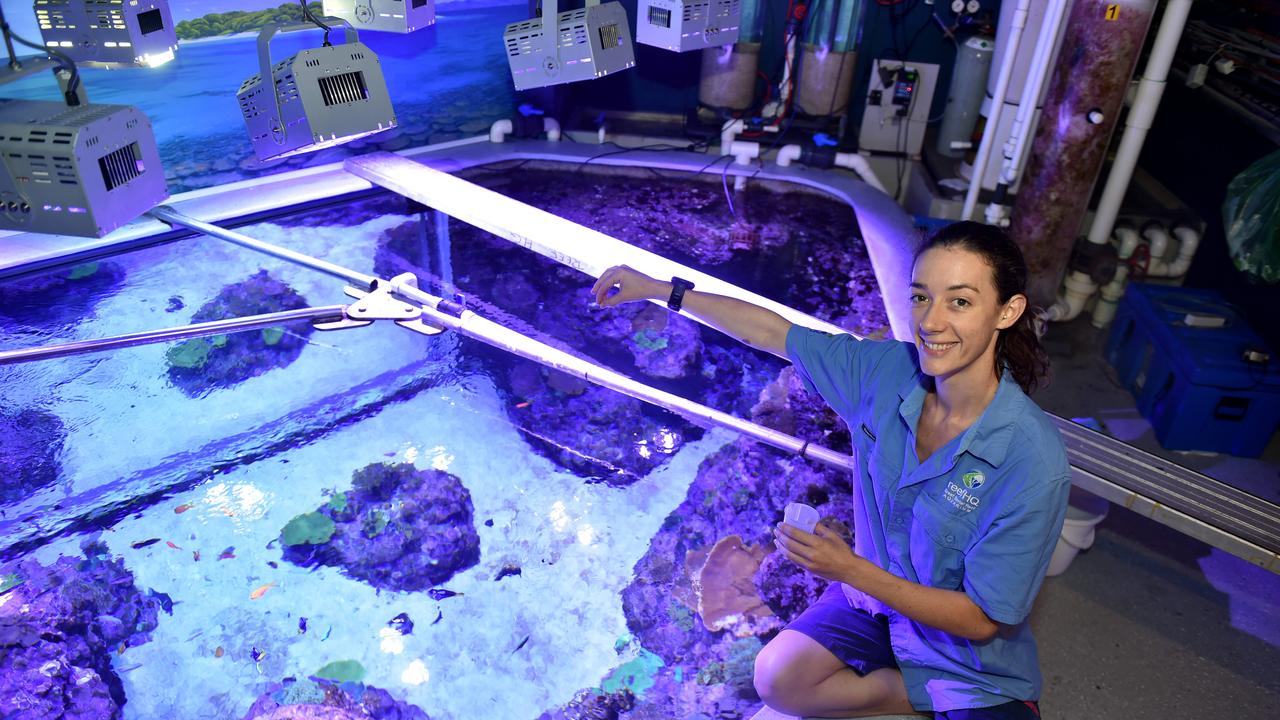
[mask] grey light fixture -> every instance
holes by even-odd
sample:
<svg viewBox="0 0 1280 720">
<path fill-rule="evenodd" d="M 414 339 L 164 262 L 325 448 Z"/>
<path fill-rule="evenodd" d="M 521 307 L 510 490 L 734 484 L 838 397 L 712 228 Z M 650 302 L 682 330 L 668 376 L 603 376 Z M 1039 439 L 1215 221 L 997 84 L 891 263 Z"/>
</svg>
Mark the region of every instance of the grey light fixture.
<svg viewBox="0 0 1280 720">
<path fill-rule="evenodd" d="M 157 67 L 173 59 L 178 43 L 168 0 L 34 0 L 34 10 L 45 46 L 57 50 L 78 63 L 112 67 L 133 66 Z"/>
<path fill-rule="evenodd" d="M 522 90 L 597 78 L 633 67 L 635 63 L 634 51 L 627 14 L 618 1 L 602 3 L 597 0 L 587 0 L 583 9 L 558 12 L 557 0 L 547 0 L 542 3 L 542 16 L 506 26 L 504 40 L 515 89 Z M 546 31 L 549 24 L 555 24 L 555 32 Z"/>
<path fill-rule="evenodd" d="M 436 21 L 435 4 L 434 0 L 323 0 L 323 11 L 325 15 L 342 18 L 358 29 L 382 32 L 409 33 L 433 25 Z"/>
<path fill-rule="evenodd" d="M 738 42 L 742 15 L 742 0 L 639 0 L 637 11 L 637 42 L 673 51 L 682 52 L 717 47 Z"/>
</svg>

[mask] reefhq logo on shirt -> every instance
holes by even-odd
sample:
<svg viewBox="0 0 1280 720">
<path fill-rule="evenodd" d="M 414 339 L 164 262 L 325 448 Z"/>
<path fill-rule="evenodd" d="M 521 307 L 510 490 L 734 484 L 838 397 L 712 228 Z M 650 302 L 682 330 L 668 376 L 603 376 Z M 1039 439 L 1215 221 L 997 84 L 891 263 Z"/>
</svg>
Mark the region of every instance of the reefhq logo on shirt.
<svg viewBox="0 0 1280 720">
<path fill-rule="evenodd" d="M 980 498 L 969 491 L 978 489 L 985 481 L 984 475 L 979 471 L 969 471 L 962 475 L 961 480 L 963 487 L 953 482 L 949 482 L 944 492 L 944 498 L 955 507 L 965 512 L 970 512 L 979 508 Z"/>
</svg>

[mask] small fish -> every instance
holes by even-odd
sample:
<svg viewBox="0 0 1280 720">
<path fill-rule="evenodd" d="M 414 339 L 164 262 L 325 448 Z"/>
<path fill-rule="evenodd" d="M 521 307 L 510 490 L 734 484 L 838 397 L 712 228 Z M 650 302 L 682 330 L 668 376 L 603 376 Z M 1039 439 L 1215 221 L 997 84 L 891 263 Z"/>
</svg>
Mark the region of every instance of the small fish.
<svg viewBox="0 0 1280 720">
<path fill-rule="evenodd" d="M 156 543 L 160 541 L 160 538 L 151 538 L 149 539 L 135 542 L 130 545 L 134 549 L 141 549 Z"/>
<path fill-rule="evenodd" d="M 194 550 L 193 553 L 193 561 L 200 561 L 201 555 L 199 550 Z"/>
<path fill-rule="evenodd" d="M 513 563 L 508 563 L 501 568 L 494 579 L 495 582 L 511 576 L 520 576 L 522 573 L 522 569 Z"/>
<path fill-rule="evenodd" d="M 267 653 L 259 649 L 254 645 L 251 649 L 251 656 L 255 663 L 259 663 L 266 657 Z"/>
<path fill-rule="evenodd" d="M 438 623 L 442 620 L 443 616 L 443 615 L 442 611 L 438 611 L 438 615 L 436 619 L 432 621 L 431 625 L 434 625 Z"/>
<path fill-rule="evenodd" d="M 193 508 L 195 504 L 189 503 L 185 503 L 174 508 L 174 514 L 181 514 Z"/>
<path fill-rule="evenodd" d="M 515 407 L 520 409 L 528 407 L 531 405 L 531 401 L 523 401 L 516 404 Z"/>
<path fill-rule="evenodd" d="M 214 654 L 215 658 L 220 658 L 224 656 L 225 652 L 224 648 L 221 646 L 219 646 L 215 649 Z"/>
<path fill-rule="evenodd" d="M 464 593 L 457 592 L 442 588 L 433 588 L 428 591 L 428 595 L 434 600 L 442 600 L 450 597 L 463 595 Z"/>
<path fill-rule="evenodd" d="M 234 553 L 235 547 L 231 546 L 222 551 L 219 555 L 218 560 L 233 559 L 236 557 Z"/>
<path fill-rule="evenodd" d="M 300 617 L 298 624 L 298 630 L 299 634 L 305 634 L 307 630 L 308 623 L 308 619 L 305 617 Z"/>
<path fill-rule="evenodd" d="M 119 646 L 117 652 L 118 655 L 123 655 L 127 648 L 127 644 L 122 642 Z"/>
<path fill-rule="evenodd" d="M 321 639 L 321 641 L 325 641 L 330 637 L 332 630 L 332 626 L 329 626 L 324 635 Z"/>
<path fill-rule="evenodd" d="M 250 597 L 251 600 L 255 600 L 259 599 L 265 595 L 269 589 L 276 585 L 275 580 L 259 587 L 251 592 Z"/>
<path fill-rule="evenodd" d="M 523 648 L 529 641 L 531 636 L 527 635 L 516 647 L 512 652 L 513 654 Z"/>
<path fill-rule="evenodd" d="M 407 614 L 402 612 L 387 623 L 388 626 L 395 630 L 401 635 L 409 635 L 413 633 L 414 624 Z"/>
<path fill-rule="evenodd" d="M 166 541 L 166 545 L 171 548 L 173 549 L 182 550 L 182 548 L 171 541 Z"/>
</svg>

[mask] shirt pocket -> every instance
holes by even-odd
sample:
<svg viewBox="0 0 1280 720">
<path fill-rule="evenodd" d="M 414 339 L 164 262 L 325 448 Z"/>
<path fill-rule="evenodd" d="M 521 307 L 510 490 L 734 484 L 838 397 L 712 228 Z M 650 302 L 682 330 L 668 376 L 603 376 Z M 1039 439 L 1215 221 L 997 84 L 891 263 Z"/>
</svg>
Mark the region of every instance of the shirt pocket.
<svg viewBox="0 0 1280 720">
<path fill-rule="evenodd" d="M 976 533 L 976 528 L 966 519 L 937 504 L 927 496 L 922 495 L 913 505 L 913 519 L 910 538 L 910 555 L 912 564 L 921 583 L 933 587 L 951 590 L 960 590 L 963 581 L 965 552 Z"/>
</svg>

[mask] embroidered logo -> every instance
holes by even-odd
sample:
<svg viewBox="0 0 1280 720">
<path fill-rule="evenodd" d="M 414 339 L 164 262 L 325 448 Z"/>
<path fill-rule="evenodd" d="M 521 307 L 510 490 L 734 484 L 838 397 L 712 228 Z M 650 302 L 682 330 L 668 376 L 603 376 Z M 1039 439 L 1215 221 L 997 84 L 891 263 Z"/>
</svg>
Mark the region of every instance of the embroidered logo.
<svg viewBox="0 0 1280 720">
<path fill-rule="evenodd" d="M 984 484 L 986 478 L 981 471 L 968 471 L 961 476 L 961 485 L 950 481 L 944 491 L 944 499 L 954 507 L 967 513 L 976 510 L 980 504 L 980 498 L 970 491 L 976 490 Z"/>
<path fill-rule="evenodd" d="M 968 471 L 962 477 L 962 481 L 966 487 L 966 488 L 975 490 L 982 486 L 985 481 L 985 476 L 979 471 Z"/>
</svg>

